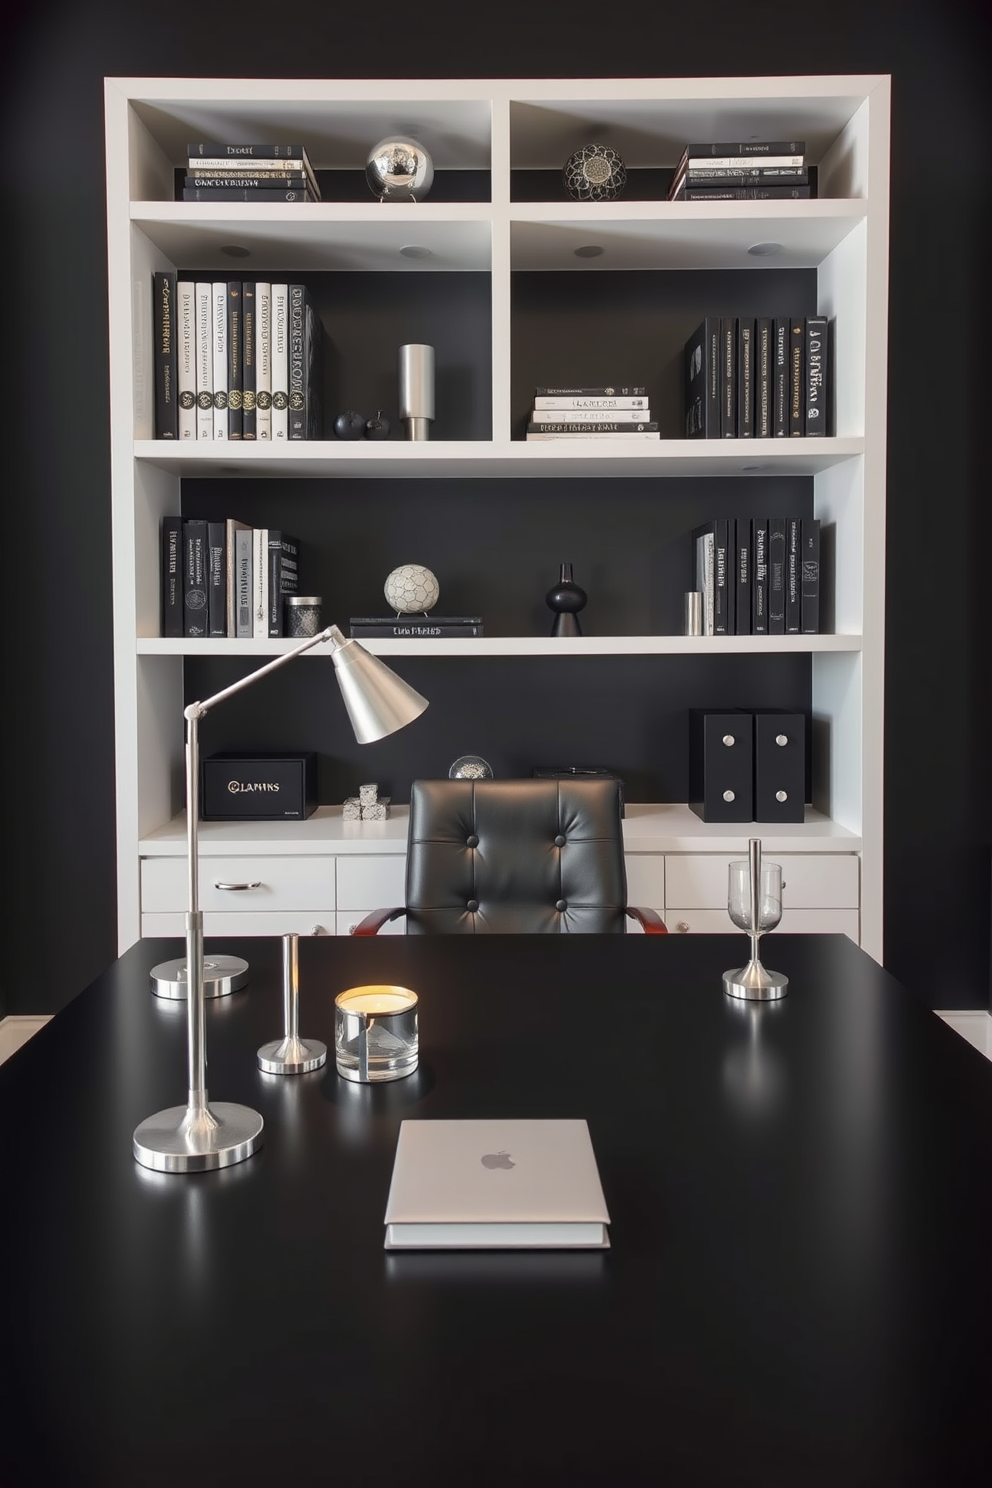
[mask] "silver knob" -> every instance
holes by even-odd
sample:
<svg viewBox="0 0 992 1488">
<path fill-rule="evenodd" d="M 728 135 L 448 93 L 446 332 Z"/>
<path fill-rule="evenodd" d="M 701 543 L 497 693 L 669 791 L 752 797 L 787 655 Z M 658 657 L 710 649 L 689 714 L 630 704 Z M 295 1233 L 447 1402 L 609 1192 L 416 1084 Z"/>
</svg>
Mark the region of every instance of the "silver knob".
<svg viewBox="0 0 992 1488">
<path fill-rule="evenodd" d="M 316 924 L 311 927 L 310 936 L 315 937 L 325 933 L 322 925 Z"/>
<path fill-rule="evenodd" d="M 729 734 L 725 734 L 722 739 L 723 744 L 728 747 L 735 745 L 735 736 Z"/>
<path fill-rule="evenodd" d="M 690 928 L 689 924 L 685 921 L 681 921 L 676 924 L 675 928 L 678 933 L 684 934 L 689 932 Z"/>
<path fill-rule="evenodd" d="M 731 790 L 727 790 L 723 792 L 723 799 L 727 802 L 733 802 L 735 799 L 735 792 Z"/>
<path fill-rule="evenodd" d="M 776 793 L 776 800 L 779 802 L 785 802 L 788 798 L 787 791 L 781 790 Z"/>
<path fill-rule="evenodd" d="M 776 744 L 781 747 L 787 745 L 788 741 L 788 737 L 783 734 L 778 734 L 775 738 Z"/>
</svg>

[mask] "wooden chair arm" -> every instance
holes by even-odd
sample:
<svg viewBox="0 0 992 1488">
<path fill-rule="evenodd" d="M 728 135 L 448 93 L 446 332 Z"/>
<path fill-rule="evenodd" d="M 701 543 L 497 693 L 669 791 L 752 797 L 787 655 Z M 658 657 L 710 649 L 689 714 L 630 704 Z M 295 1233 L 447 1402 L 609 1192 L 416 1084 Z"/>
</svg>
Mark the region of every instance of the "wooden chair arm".
<svg viewBox="0 0 992 1488">
<path fill-rule="evenodd" d="M 398 907 L 394 908 L 380 909 L 371 912 L 362 919 L 352 932 L 353 936 L 372 936 L 377 934 L 381 927 L 390 921 L 406 913 L 405 907 Z"/>
<path fill-rule="evenodd" d="M 646 934 L 668 934 L 667 927 L 655 910 L 646 908 L 627 906 L 625 913 L 640 924 Z"/>
</svg>

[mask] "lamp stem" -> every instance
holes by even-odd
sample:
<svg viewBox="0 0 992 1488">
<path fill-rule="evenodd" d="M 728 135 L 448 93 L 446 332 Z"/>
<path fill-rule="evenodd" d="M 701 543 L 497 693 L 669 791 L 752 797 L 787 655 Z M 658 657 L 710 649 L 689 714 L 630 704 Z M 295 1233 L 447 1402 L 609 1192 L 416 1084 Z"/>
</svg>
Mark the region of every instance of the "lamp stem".
<svg viewBox="0 0 992 1488">
<path fill-rule="evenodd" d="M 187 1035 L 188 1049 L 188 1080 L 190 1113 L 203 1111 L 207 1104 L 205 1077 L 205 1041 L 203 919 L 199 906 L 198 885 L 199 757 L 198 736 L 199 710 L 194 705 L 186 711 L 186 782 L 188 873 L 188 903 L 186 919 L 186 946 L 188 1021 Z"/>
</svg>

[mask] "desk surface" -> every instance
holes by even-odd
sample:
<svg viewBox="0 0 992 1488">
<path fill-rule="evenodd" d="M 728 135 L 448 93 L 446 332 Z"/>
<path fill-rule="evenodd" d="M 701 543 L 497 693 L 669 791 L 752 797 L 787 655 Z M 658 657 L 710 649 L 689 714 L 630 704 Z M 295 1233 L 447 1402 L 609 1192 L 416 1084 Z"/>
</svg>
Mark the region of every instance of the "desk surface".
<svg viewBox="0 0 992 1488">
<path fill-rule="evenodd" d="M 279 940 L 209 941 L 251 961 L 249 987 L 206 1007 L 209 1097 L 251 1105 L 265 1117 L 264 1147 L 247 1162 L 215 1174 L 161 1176 L 138 1167 L 130 1154 L 133 1127 L 157 1110 L 186 1101 L 185 1007 L 149 995 L 148 968 L 182 951 L 177 940 L 141 941 L 0 1068 L 0 1230 L 4 1243 L 0 1473 L 3 1488 L 179 1488 L 267 1483 L 452 1485 L 726 1485 L 943 1488 L 988 1481 L 992 1334 L 992 1065 L 843 937 L 770 936 L 765 960 L 791 977 L 791 993 L 779 1006 L 749 1008 L 722 996 L 720 973 L 744 955 L 745 937 L 543 937 L 320 939 L 300 943 L 300 1034 L 332 1044 L 333 996 L 348 985 L 395 980 L 421 996 L 421 1069 L 407 1080 L 369 1089 L 348 1084 L 327 1068 L 299 1078 L 262 1075 L 254 1051 L 282 1033 Z M 587 1118 L 613 1223 L 607 1253 L 385 1254 L 382 1221 L 400 1119 L 502 1116 Z"/>
</svg>

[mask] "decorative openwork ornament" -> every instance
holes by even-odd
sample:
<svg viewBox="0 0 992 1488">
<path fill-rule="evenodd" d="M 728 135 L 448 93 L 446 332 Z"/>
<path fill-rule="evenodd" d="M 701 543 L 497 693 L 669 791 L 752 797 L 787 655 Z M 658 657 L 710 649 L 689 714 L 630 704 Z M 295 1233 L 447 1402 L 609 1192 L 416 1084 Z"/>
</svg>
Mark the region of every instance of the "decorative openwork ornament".
<svg viewBox="0 0 992 1488">
<path fill-rule="evenodd" d="M 563 166 L 563 179 L 566 191 L 572 199 L 580 201 L 614 201 L 620 196 L 626 184 L 627 174 L 625 166 L 619 154 L 611 148 L 596 144 L 590 144 L 572 154 Z"/>
</svg>

